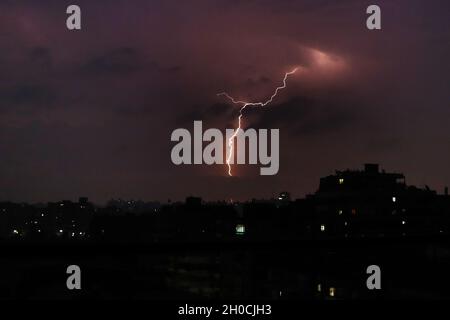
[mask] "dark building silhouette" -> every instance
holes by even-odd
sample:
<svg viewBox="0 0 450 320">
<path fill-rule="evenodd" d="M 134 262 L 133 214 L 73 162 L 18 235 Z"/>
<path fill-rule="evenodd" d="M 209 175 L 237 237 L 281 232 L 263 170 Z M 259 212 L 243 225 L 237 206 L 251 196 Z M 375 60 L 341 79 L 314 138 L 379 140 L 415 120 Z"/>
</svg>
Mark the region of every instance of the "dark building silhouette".
<svg viewBox="0 0 450 320">
<path fill-rule="evenodd" d="M 0 242 L 3 250 L 0 271 L 11 276 L 0 280 L 0 298 L 50 293 L 57 284 L 54 276 L 63 264 L 78 262 L 91 275 L 81 294 L 93 297 L 123 297 L 126 293 L 138 298 L 162 299 L 197 298 L 327 299 L 380 298 L 380 293 L 368 291 L 365 285 L 367 265 L 380 264 L 385 271 L 382 298 L 429 297 L 450 297 L 446 289 L 450 282 L 447 270 L 450 266 L 449 222 L 450 212 L 450 197 L 445 193 L 440 195 L 428 188 L 422 189 L 407 185 L 403 174 L 382 172 L 376 164 L 366 164 L 363 170 L 346 170 L 321 178 L 318 190 L 305 198 L 292 201 L 288 191 L 268 200 L 254 200 L 242 203 L 206 202 L 198 197 L 189 197 L 183 202 L 171 202 L 164 205 L 136 200 L 113 199 L 104 207 L 96 207 L 83 197 L 78 202 L 64 201 L 42 205 L 17 204 L 8 202 L 0 203 Z M 57 290 L 50 297 L 60 296 L 61 292 Z M 110 279 L 114 279 L 114 285 L 107 284 Z"/>
<path fill-rule="evenodd" d="M 426 234 L 436 234 L 444 232 L 448 224 L 449 202 L 443 202 L 441 197 L 434 191 L 406 186 L 404 174 L 380 172 L 377 164 L 366 164 L 363 171 L 354 170 L 338 171 L 333 175 L 321 178 L 319 190 L 309 199 L 313 202 L 317 223 L 315 227 L 319 235 L 330 236 L 356 236 L 360 237 L 371 236 L 399 236 Z"/>
</svg>

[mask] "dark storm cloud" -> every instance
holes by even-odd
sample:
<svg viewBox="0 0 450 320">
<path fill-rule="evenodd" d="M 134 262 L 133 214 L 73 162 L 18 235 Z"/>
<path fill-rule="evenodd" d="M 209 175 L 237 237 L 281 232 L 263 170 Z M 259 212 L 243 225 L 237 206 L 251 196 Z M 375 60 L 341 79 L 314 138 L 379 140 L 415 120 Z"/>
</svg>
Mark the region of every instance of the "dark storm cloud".
<svg viewBox="0 0 450 320">
<path fill-rule="evenodd" d="M 116 75 L 126 75 L 139 70 L 139 56 L 136 50 L 132 48 L 128 47 L 122 47 L 110 51 L 100 56 L 95 57 L 90 60 L 86 64 L 83 69 L 87 72 L 94 75 L 109 75 L 107 74 Z"/>
<path fill-rule="evenodd" d="M 294 97 L 287 102 L 277 105 L 273 105 L 270 109 L 260 109 L 254 108 L 247 111 L 248 115 L 252 120 L 252 125 L 258 128 L 279 128 L 294 139 L 297 136 L 321 135 L 342 130 L 347 130 L 362 122 L 361 116 L 355 108 L 350 108 L 332 101 L 316 101 L 307 97 Z"/>
<path fill-rule="evenodd" d="M 48 70 L 52 67 L 53 62 L 50 48 L 44 47 L 36 47 L 32 49 L 31 49 L 29 54 L 30 62 L 33 64 L 41 67 Z"/>
<path fill-rule="evenodd" d="M 253 89 L 258 88 L 262 85 L 265 85 L 272 84 L 272 80 L 266 76 L 261 76 L 255 79 L 253 78 L 248 78 L 245 83 L 245 88 L 250 90 Z"/>
<path fill-rule="evenodd" d="M 48 87 L 40 85 L 28 84 L 20 84 L 10 87 L 0 88 L 0 110 L 10 110 L 19 107 L 26 107 L 51 108 L 56 98 L 56 95 L 52 89 Z"/>
<path fill-rule="evenodd" d="M 163 67 L 163 71 L 166 71 L 170 73 L 176 73 L 182 71 L 183 67 L 178 65 L 179 66 L 174 66 L 165 68 L 165 70 Z"/>
<path fill-rule="evenodd" d="M 109 75 L 126 76 L 139 71 L 165 73 L 176 74 L 182 71 L 183 67 L 179 65 L 165 66 L 158 62 L 153 60 L 147 61 L 139 51 L 137 48 L 127 47 L 119 47 L 108 51 L 100 55 L 95 55 L 89 58 L 82 68 L 86 72 L 91 75 Z"/>
<path fill-rule="evenodd" d="M 216 103 L 206 107 L 200 107 L 198 106 L 193 110 L 182 114 L 175 119 L 176 125 L 182 127 L 191 126 L 193 120 L 199 120 L 208 123 L 213 123 L 222 122 L 228 119 L 231 119 L 232 116 L 237 114 L 236 110 L 233 111 L 233 109 L 230 105 L 223 103 Z"/>
</svg>

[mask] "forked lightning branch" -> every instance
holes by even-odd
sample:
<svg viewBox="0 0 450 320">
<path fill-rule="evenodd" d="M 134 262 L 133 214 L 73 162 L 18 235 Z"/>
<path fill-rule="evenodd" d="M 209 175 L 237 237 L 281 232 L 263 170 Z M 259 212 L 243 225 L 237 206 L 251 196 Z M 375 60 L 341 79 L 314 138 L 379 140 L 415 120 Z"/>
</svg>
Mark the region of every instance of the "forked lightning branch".
<svg viewBox="0 0 450 320">
<path fill-rule="evenodd" d="M 235 163 L 235 157 L 230 156 L 231 149 L 226 146 L 231 139 L 237 150 L 236 152 L 237 164 L 250 164 L 254 165 L 259 164 L 264 166 L 260 168 L 260 175 L 274 175 L 278 173 L 279 167 L 279 129 L 259 129 L 258 131 L 252 128 L 246 130 L 240 129 L 226 129 L 226 135 L 225 139 L 221 130 L 214 128 L 210 128 L 203 132 L 203 128 L 202 121 L 194 121 L 193 138 L 189 130 L 182 128 L 174 130 L 171 136 L 171 141 L 179 142 L 172 149 L 171 156 L 172 162 L 177 165 L 183 164 L 188 165 L 194 164 L 199 165 L 204 164 L 208 165 L 221 164 L 225 164 L 229 165 Z M 248 143 L 248 150 L 245 149 Z M 224 158 L 224 148 L 226 155 Z"/>
<path fill-rule="evenodd" d="M 260 175 L 274 175 L 278 173 L 279 167 L 279 129 L 260 129 L 257 131 L 251 128 L 246 130 L 242 129 L 242 123 L 243 111 L 248 107 L 265 107 L 274 101 L 280 90 L 285 89 L 287 85 L 287 81 L 288 77 L 296 73 L 298 69 L 298 67 L 285 74 L 281 85 L 277 87 L 270 97 L 266 101 L 252 102 L 236 100 L 226 92 L 219 93 L 218 96 L 224 96 L 234 104 L 240 106 L 236 129 L 226 129 L 226 139 L 224 140 L 222 132 L 218 129 L 208 129 L 203 134 L 202 121 L 194 121 L 194 138 L 192 139 L 190 132 L 186 129 L 178 129 L 174 130 L 171 137 L 171 141 L 180 142 L 173 147 L 171 154 L 172 162 L 177 165 L 186 164 L 205 164 L 209 165 L 218 164 L 226 164 L 228 168 L 228 175 L 232 176 L 231 165 L 235 164 L 235 157 L 237 160 L 237 164 L 260 164 L 263 166 L 260 170 Z M 246 142 L 248 142 L 249 149 L 246 153 Z M 204 142 L 210 143 L 203 149 Z M 269 137 L 268 133 L 270 133 L 270 153 L 269 150 Z M 223 156 L 224 148 L 226 153 L 225 160 Z M 192 141 L 193 143 L 193 153 L 192 150 Z"/>
</svg>

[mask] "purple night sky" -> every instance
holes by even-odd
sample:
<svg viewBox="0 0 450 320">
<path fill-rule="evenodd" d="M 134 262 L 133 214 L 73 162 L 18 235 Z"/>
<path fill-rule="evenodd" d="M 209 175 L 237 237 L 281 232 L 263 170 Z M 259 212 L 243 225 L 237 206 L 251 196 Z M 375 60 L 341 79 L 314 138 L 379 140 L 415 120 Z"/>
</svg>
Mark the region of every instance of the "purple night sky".
<svg viewBox="0 0 450 320">
<path fill-rule="evenodd" d="M 287 189 L 297 198 L 316 191 L 321 176 L 333 173 L 335 169 L 360 168 L 364 162 L 375 162 L 388 171 L 402 171 L 409 185 L 428 186 L 441 192 L 450 182 L 450 89 L 450 5 L 448 1 L 375 1 L 382 9 L 382 31 L 371 31 L 366 28 L 366 7 L 372 3 L 361 1 L 298 0 L 268 1 L 235 0 L 151 1 L 22 1 L 2 0 L 0 8 L 0 200 L 43 202 L 87 196 L 99 204 L 116 197 L 163 201 L 197 195 L 209 200 L 267 198 Z M 192 129 L 194 120 L 202 120 L 205 126 L 223 129 L 234 127 L 238 109 L 215 94 L 224 90 L 241 99 L 263 100 L 278 86 L 284 74 L 296 65 L 302 69 L 289 80 L 289 85 L 269 108 L 245 112 L 245 126 L 280 129 L 280 170 L 277 176 L 258 176 L 259 166 L 236 168 L 237 177 L 227 177 L 225 165 L 174 166 L 170 158 L 170 133 L 177 128 Z M 82 9 L 82 31 L 69 31 L 66 27 L 66 6 L 77 3 Z"/>
</svg>

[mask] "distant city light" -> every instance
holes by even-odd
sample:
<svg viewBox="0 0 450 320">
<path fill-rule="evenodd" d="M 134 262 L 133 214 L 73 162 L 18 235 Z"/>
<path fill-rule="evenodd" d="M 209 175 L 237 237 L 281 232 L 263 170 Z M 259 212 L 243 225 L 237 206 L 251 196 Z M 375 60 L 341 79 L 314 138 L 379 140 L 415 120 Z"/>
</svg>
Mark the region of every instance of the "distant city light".
<svg viewBox="0 0 450 320">
<path fill-rule="evenodd" d="M 320 227 L 320 229 L 323 233 L 324 232 L 326 228 L 325 229 L 325 225 L 322 224 Z"/>
<path fill-rule="evenodd" d="M 395 203 L 397 199 L 396 199 L 395 195 L 393 198 L 392 196 L 392 202 L 394 202 Z"/>
<path fill-rule="evenodd" d="M 317 285 L 317 290 L 318 292 L 322 292 L 322 287 L 320 283 Z"/>
<path fill-rule="evenodd" d="M 242 224 L 238 224 L 236 227 L 236 234 L 239 235 L 244 235 L 245 233 L 245 226 Z"/>
<path fill-rule="evenodd" d="M 338 212 L 339 215 L 342 215 L 343 214 L 343 210 L 341 208 Z"/>
<path fill-rule="evenodd" d="M 331 297 L 335 297 L 336 289 L 334 287 L 330 287 L 329 290 L 329 296 Z"/>
<path fill-rule="evenodd" d="M 15 234 L 19 234 L 19 231 L 16 229 L 14 229 L 13 232 Z"/>
<path fill-rule="evenodd" d="M 340 185 L 344 184 L 344 179 L 342 178 L 339 179 L 339 183 Z"/>
<path fill-rule="evenodd" d="M 406 221 L 404 220 L 402 220 L 402 225 L 405 225 L 406 223 Z"/>
</svg>

